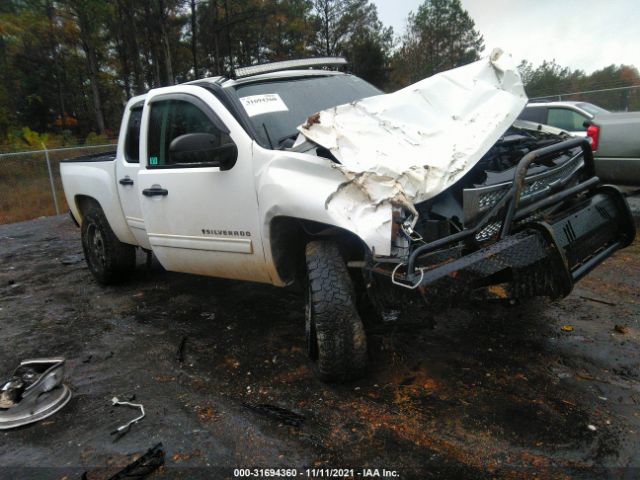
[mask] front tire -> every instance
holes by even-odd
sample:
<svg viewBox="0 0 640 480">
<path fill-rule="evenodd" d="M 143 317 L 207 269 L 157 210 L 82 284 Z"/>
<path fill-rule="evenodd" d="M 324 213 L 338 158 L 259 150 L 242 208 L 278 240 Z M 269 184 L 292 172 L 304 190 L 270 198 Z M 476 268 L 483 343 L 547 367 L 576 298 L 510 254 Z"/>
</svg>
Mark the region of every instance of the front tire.
<svg viewBox="0 0 640 480">
<path fill-rule="evenodd" d="M 352 380 L 362 376 L 366 370 L 367 356 L 366 333 L 357 311 L 353 286 L 343 258 L 336 243 L 328 241 L 313 241 L 306 246 L 307 286 L 305 323 L 308 352 L 317 374 L 323 381 L 334 382 L 342 382 Z"/>
<path fill-rule="evenodd" d="M 103 285 L 108 285 L 120 283 L 126 281 L 134 271 L 136 263 L 135 247 L 131 245 L 120 242 L 113 232 L 102 210 L 97 206 L 92 206 L 84 216 L 82 222 L 81 231 L 82 243 L 85 259 L 90 270 L 97 282 Z"/>
</svg>

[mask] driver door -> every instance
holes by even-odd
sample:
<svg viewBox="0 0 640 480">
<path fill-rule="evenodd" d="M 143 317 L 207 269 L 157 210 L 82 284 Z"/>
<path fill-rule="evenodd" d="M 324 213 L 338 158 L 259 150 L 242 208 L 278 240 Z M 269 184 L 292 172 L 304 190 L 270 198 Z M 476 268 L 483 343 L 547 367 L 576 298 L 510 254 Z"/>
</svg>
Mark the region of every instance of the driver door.
<svg viewBox="0 0 640 480">
<path fill-rule="evenodd" d="M 141 149 L 147 167 L 139 172 L 139 190 L 141 204 L 150 244 L 159 261 L 166 270 L 227 278 L 249 280 L 270 283 L 262 247 L 258 209 L 252 170 L 251 139 L 212 94 L 206 103 L 199 96 L 184 94 L 159 94 L 147 100 L 142 130 L 148 132 Z M 216 159 L 216 153 L 191 155 L 186 164 L 184 155 L 178 155 L 175 150 L 177 137 L 193 134 L 206 134 L 222 147 L 237 146 L 237 156 Z M 218 161 L 225 161 L 222 166 L 211 166 Z M 217 116 L 214 110 L 222 113 Z"/>
</svg>

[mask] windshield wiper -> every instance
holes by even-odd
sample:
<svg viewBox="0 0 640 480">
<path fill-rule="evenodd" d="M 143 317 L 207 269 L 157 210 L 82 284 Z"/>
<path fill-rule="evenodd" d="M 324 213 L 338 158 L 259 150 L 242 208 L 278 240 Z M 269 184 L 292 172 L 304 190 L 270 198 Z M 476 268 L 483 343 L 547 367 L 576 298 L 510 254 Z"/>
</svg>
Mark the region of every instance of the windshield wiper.
<svg viewBox="0 0 640 480">
<path fill-rule="evenodd" d="M 283 142 L 289 139 L 291 139 L 295 140 L 299 134 L 300 133 L 296 131 L 295 133 L 288 135 L 285 136 L 279 139 L 277 143 L 279 149 L 283 148 L 282 147 Z"/>
<path fill-rule="evenodd" d="M 274 147 L 266 125 L 263 121 L 262 125 L 271 149 L 272 149 L 273 151 Z"/>
</svg>

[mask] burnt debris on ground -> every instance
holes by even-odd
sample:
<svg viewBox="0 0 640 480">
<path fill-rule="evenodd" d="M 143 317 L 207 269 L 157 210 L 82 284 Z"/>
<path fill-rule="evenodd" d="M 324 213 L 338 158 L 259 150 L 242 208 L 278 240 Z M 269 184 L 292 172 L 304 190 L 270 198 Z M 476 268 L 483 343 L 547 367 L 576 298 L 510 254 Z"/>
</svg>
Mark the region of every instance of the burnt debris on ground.
<svg viewBox="0 0 640 480">
<path fill-rule="evenodd" d="M 571 296 L 558 302 L 539 300 L 517 305 L 482 303 L 461 304 L 428 312 L 436 327 L 401 325 L 374 329 L 370 336 L 371 369 L 365 379 L 343 386 L 324 385 L 315 378 L 305 358 L 303 300 L 298 293 L 272 287 L 164 272 L 154 260 L 148 269 L 141 254 L 134 279 L 126 285 L 104 288 L 96 284 L 84 264 L 75 262 L 80 247 L 78 230 L 67 217 L 52 217 L 0 227 L 0 365 L 13 366 L 25 358 L 60 356 L 67 358 L 65 378 L 74 393 L 68 404 L 53 416 L 14 430 L 1 431 L 0 468 L 21 472 L 21 478 L 29 478 L 29 465 L 55 470 L 54 478 L 107 468 L 114 473 L 132 462 L 132 454 L 162 441 L 166 453 L 165 464 L 152 478 L 168 478 L 181 471 L 185 478 L 207 478 L 212 469 L 242 467 L 373 467 L 399 470 L 404 478 L 527 478 L 534 470 L 539 478 L 609 478 L 622 467 L 640 467 L 640 293 L 640 241 L 616 254 L 579 283 Z M 109 434 L 125 414 L 109 404 L 115 394 L 126 400 L 137 394 L 147 416 L 115 443 Z M 244 405 L 276 407 L 304 418 L 296 427 L 283 420 L 275 408 L 254 409 Z"/>
</svg>

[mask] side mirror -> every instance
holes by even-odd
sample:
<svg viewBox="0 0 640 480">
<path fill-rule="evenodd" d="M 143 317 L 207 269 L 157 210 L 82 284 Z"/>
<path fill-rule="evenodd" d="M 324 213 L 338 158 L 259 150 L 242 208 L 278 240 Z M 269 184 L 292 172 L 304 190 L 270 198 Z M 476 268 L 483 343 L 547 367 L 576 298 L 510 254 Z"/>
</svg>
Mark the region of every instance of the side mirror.
<svg viewBox="0 0 640 480">
<path fill-rule="evenodd" d="M 169 146 L 169 155 L 171 160 L 171 164 L 177 164 L 207 167 L 219 167 L 223 170 L 231 168 L 235 162 L 237 157 L 237 147 L 233 142 L 221 144 L 221 136 L 208 133 L 189 133 L 174 138 Z"/>
</svg>

